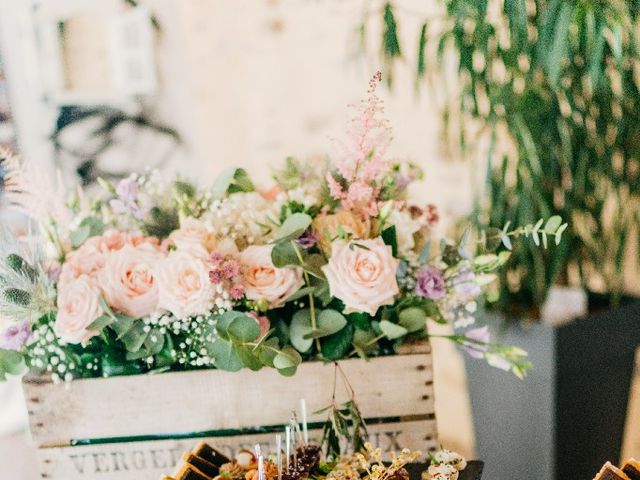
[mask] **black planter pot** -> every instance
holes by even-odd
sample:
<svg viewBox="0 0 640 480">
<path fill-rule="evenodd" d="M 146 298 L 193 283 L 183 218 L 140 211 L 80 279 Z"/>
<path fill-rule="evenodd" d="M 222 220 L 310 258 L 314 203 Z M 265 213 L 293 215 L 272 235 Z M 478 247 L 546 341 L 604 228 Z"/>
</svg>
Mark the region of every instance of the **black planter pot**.
<svg viewBox="0 0 640 480">
<path fill-rule="evenodd" d="M 636 350 L 640 344 L 640 299 L 628 299 L 620 307 L 603 310 L 559 327 L 537 324 L 527 327 L 513 322 L 507 327 L 497 316 L 489 319 L 495 326 L 499 341 L 519 346 L 528 351 L 534 367 L 524 382 L 497 371 L 483 362 L 468 358 L 466 364 L 476 435 L 477 455 L 485 461 L 485 475 L 493 480 L 587 480 L 593 477 L 607 460 L 618 463 L 622 445 Z"/>
</svg>

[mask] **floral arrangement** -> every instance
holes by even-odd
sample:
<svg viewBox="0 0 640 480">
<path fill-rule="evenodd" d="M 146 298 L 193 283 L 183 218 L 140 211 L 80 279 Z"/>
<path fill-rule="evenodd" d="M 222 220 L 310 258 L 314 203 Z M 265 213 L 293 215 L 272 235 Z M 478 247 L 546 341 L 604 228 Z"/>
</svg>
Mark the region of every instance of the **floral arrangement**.
<svg viewBox="0 0 640 480">
<path fill-rule="evenodd" d="M 82 191 L 68 194 L 57 184 L 14 159 L 7 159 L 7 200 L 28 213 L 38 225 L 20 239 L 4 231 L 0 243 L 0 377 L 21 371 L 24 364 L 33 371 L 50 373 L 54 380 L 212 367 L 232 371 L 273 367 L 284 375 L 293 375 L 302 360 L 392 354 L 402 342 L 429 337 L 426 320 L 454 325 L 455 334 L 443 337 L 462 346 L 469 354 L 522 376 L 527 368 L 526 351 L 490 342 L 488 328 L 474 326 L 474 313 L 483 290 L 490 288 L 494 273 L 508 259 L 511 239 L 522 236 L 558 240 L 565 227 L 558 216 L 523 227 L 484 232 L 481 238 L 472 239 L 465 233 L 457 243 L 434 238 L 433 229 L 439 217 L 434 206 L 417 205 L 408 198 L 407 187 L 422 176 L 417 166 L 393 161 L 387 152 L 392 132 L 382 113 L 382 103 L 375 92 L 379 74 L 371 82 L 368 97 L 357 108 L 357 116 L 350 122 L 347 140 L 338 144 L 327 161 L 301 163 L 291 158 L 274 175 L 275 185 L 259 190 L 244 169 L 232 169 L 224 173 L 206 190 L 181 179 L 168 179 L 157 172 L 131 176 L 115 184 L 102 181 L 103 193 L 89 197 Z"/>
</svg>

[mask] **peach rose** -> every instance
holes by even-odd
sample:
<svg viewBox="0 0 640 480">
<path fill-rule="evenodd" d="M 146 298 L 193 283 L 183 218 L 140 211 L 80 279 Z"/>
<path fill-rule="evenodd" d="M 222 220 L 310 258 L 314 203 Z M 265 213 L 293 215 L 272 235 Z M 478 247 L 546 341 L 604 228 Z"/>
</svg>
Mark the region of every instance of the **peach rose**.
<svg viewBox="0 0 640 480">
<path fill-rule="evenodd" d="M 105 264 L 99 276 L 105 300 L 113 309 L 133 318 L 139 319 L 150 315 L 158 309 L 158 287 L 155 272 L 156 265 L 165 257 L 158 247 L 150 243 L 143 243 L 136 247 L 129 244 L 118 250 L 107 255 Z"/>
<path fill-rule="evenodd" d="M 350 212 L 344 210 L 334 214 L 322 214 L 317 216 L 314 220 L 312 226 L 313 232 L 319 243 L 322 250 L 327 253 L 331 253 L 331 247 L 332 241 L 339 235 L 340 229 L 348 234 L 353 238 L 358 239 L 363 239 L 368 237 L 371 227 L 369 221 L 364 221 Z"/>
<path fill-rule="evenodd" d="M 384 244 L 383 240 L 379 237 L 374 239 L 345 242 L 340 240 L 333 242 L 332 247 L 332 255 L 328 264 L 321 268 L 329 281 L 331 295 L 343 301 L 346 307 L 344 313 L 359 312 L 365 312 L 374 317 L 380 306 L 393 304 L 394 298 L 399 292 L 396 275 L 399 260 L 393 257 L 391 247 Z"/>
<path fill-rule="evenodd" d="M 54 331 L 62 341 L 75 344 L 85 343 L 98 332 L 88 331 L 88 326 L 103 314 L 99 301 L 101 292 L 94 281 L 87 274 L 71 281 L 58 291 L 58 297 L 57 301 L 58 311 L 54 327 Z"/>
<path fill-rule="evenodd" d="M 211 253 L 216 247 L 216 241 L 215 234 L 208 229 L 203 222 L 194 218 L 188 218 L 181 222 L 180 229 L 173 232 L 169 237 L 172 243 L 179 249 L 187 249 L 196 246 L 201 246 Z"/>
<path fill-rule="evenodd" d="M 302 269 L 298 267 L 276 268 L 273 264 L 271 259 L 272 245 L 264 245 L 262 246 L 251 246 L 240 253 L 239 261 L 241 265 L 242 281 L 246 298 L 256 301 L 267 301 L 270 307 L 277 307 L 283 305 L 287 299 L 304 285 Z"/>
<path fill-rule="evenodd" d="M 59 282 L 61 287 L 73 280 L 78 278 L 83 275 L 87 275 L 92 278 L 96 279 L 106 263 L 107 255 L 111 252 L 120 250 L 126 245 L 132 243 L 136 244 L 157 242 L 157 240 L 149 237 L 135 236 L 131 236 L 126 233 L 115 230 L 108 230 L 103 235 L 89 238 L 83 245 L 76 250 L 67 254 L 65 261 L 62 267 Z"/>
<path fill-rule="evenodd" d="M 157 275 L 159 290 L 159 307 L 171 312 L 176 318 L 185 318 L 190 316 L 205 315 L 213 308 L 213 286 L 209 279 L 209 267 L 207 261 L 208 253 L 200 246 L 184 250 L 177 250 L 170 253 L 157 267 Z"/>
</svg>

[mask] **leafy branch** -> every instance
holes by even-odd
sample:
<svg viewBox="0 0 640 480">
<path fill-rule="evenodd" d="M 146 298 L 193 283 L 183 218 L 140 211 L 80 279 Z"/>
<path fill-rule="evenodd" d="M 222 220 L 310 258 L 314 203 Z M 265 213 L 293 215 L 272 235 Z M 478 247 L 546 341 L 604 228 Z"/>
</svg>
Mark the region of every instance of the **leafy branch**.
<svg viewBox="0 0 640 480">
<path fill-rule="evenodd" d="M 355 393 L 340 365 L 335 361 L 334 381 L 331 405 L 314 413 L 319 414 L 327 412 L 327 419 L 323 427 L 323 434 L 321 445 L 328 459 L 336 459 L 341 455 L 342 449 L 341 441 L 346 443 L 350 451 L 359 452 L 364 451 L 368 435 L 367 426 L 355 398 Z M 336 401 L 336 393 L 339 374 L 349 395 L 349 400 L 339 405 Z"/>
</svg>

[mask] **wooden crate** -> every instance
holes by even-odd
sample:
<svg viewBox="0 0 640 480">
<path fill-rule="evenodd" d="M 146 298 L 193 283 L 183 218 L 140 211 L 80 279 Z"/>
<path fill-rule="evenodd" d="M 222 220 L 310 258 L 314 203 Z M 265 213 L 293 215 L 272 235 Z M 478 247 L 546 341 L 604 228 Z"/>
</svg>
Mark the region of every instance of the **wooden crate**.
<svg viewBox="0 0 640 480">
<path fill-rule="evenodd" d="M 32 376 L 25 378 L 24 387 L 33 438 L 39 449 L 39 468 L 42 478 L 57 480 L 155 480 L 173 471 L 182 453 L 203 438 L 230 455 L 241 447 L 261 442 L 267 452 L 276 432 L 280 431 L 301 398 L 306 398 L 309 413 L 330 405 L 335 366 L 315 361 L 301 365 L 295 377 L 285 378 L 273 370 L 230 372 L 213 370 L 82 380 L 65 385 L 54 385 L 47 379 Z M 437 435 L 434 411 L 432 357 L 429 343 L 407 347 L 400 355 L 376 358 L 366 361 L 358 358 L 339 362 L 354 389 L 362 412 L 368 422 L 372 441 L 388 453 L 405 447 L 427 451 L 437 448 Z M 310 415 L 310 437 L 320 438 L 320 425 L 325 419 L 323 415 Z M 338 387 L 338 401 L 347 400 L 346 390 Z"/>
</svg>

